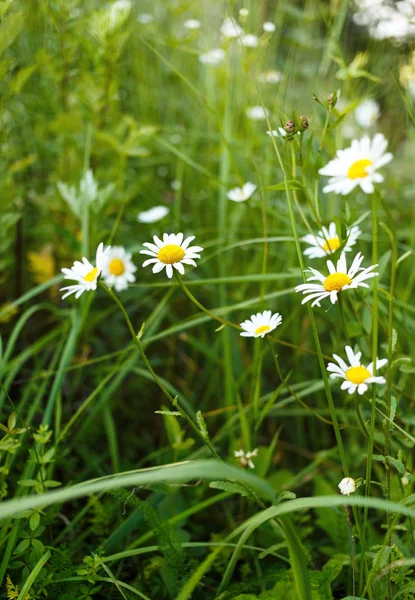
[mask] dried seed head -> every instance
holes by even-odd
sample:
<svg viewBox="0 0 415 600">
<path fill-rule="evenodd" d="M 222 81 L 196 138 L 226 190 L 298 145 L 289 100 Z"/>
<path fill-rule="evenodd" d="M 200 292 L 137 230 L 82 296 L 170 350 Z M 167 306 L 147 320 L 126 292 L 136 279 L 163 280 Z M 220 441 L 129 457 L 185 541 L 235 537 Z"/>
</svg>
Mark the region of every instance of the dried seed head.
<svg viewBox="0 0 415 600">
<path fill-rule="evenodd" d="M 301 126 L 304 130 L 308 128 L 309 127 L 309 123 L 307 118 L 304 116 L 300 116 L 299 119 Z"/>
<path fill-rule="evenodd" d="M 285 123 L 284 128 L 288 133 L 291 133 L 295 131 L 296 127 L 296 126 L 293 120 L 290 120 Z"/>
</svg>

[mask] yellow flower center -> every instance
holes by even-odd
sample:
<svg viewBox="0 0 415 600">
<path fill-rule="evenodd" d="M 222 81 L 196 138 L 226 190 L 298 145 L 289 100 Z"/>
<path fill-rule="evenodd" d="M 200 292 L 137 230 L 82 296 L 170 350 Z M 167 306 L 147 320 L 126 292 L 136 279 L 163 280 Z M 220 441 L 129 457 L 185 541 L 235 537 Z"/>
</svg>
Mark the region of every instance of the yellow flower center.
<svg viewBox="0 0 415 600">
<path fill-rule="evenodd" d="M 96 267 L 94 267 L 91 271 L 84 276 L 84 281 L 89 282 L 93 282 L 95 279 L 98 273 L 99 269 Z"/>
<path fill-rule="evenodd" d="M 125 270 L 125 266 L 123 261 L 120 259 L 115 258 L 111 260 L 108 266 L 109 270 L 112 275 L 119 276 L 123 274 Z"/>
<path fill-rule="evenodd" d="M 266 325 L 261 325 L 263 326 L 259 326 L 255 331 L 255 335 L 259 335 L 265 332 L 267 332 L 271 330 L 270 326 Z"/>
<path fill-rule="evenodd" d="M 353 179 L 364 178 L 368 176 L 368 171 L 367 173 L 366 168 L 374 163 L 368 159 L 360 159 L 352 164 L 347 173 L 348 178 Z"/>
<path fill-rule="evenodd" d="M 330 238 L 324 243 L 323 248 L 326 252 L 330 252 L 329 251 L 333 252 L 339 248 L 341 244 L 340 239 L 336 237 L 337 238 Z"/>
<path fill-rule="evenodd" d="M 369 371 L 365 367 L 361 366 L 357 366 L 348 369 L 345 374 L 347 379 L 354 384 L 358 385 L 365 382 L 371 375 Z"/>
<path fill-rule="evenodd" d="M 330 292 L 335 291 L 341 291 L 343 287 L 351 283 L 351 278 L 347 274 L 341 273 L 333 273 L 328 276 L 325 280 L 323 285 L 325 290 Z"/>
<path fill-rule="evenodd" d="M 158 258 L 162 263 L 167 264 L 171 264 L 176 263 L 181 261 L 185 255 L 185 251 L 179 246 L 174 244 L 169 244 L 160 249 L 158 253 Z"/>
</svg>

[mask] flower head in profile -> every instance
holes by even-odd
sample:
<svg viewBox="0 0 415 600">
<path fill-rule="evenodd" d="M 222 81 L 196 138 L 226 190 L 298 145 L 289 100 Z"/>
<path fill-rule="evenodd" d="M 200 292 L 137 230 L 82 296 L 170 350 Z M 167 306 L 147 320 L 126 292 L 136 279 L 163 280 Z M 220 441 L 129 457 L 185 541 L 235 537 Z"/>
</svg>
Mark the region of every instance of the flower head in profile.
<svg viewBox="0 0 415 600">
<path fill-rule="evenodd" d="M 391 161 L 393 157 L 391 153 L 385 152 L 388 145 L 387 139 L 380 133 L 375 135 L 372 140 L 367 136 L 359 140 L 353 140 L 350 147 L 345 150 L 337 150 L 337 157 L 320 170 L 319 173 L 330 177 L 328 184 L 323 189 L 324 192 L 333 192 L 338 194 L 347 195 L 358 186 L 367 194 L 373 193 L 374 189 L 374 183 L 381 183 L 384 177 L 377 170 Z"/>
<path fill-rule="evenodd" d="M 353 478 L 349 477 L 344 477 L 341 481 L 338 486 L 341 493 L 341 494 L 345 495 L 349 495 L 355 492 L 356 490 L 356 482 Z"/>
<path fill-rule="evenodd" d="M 254 106 L 247 108 L 246 113 L 249 119 L 256 121 L 262 120 L 266 119 L 269 115 L 269 111 L 268 109 L 263 107 L 264 106 L 256 105 L 258 106 Z"/>
<path fill-rule="evenodd" d="M 244 337 L 264 338 L 269 333 L 277 328 L 282 323 L 282 316 L 278 313 L 272 314 L 271 310 L 266 310 L 261 313 L 251 315 L 251 318 L 239 324 L 243 331 L 239 334 Z"/>
<path fill-rule="evenodd" d="M 137 220 L 142 223 L 153 223 L 157 222 L 165 217 L 169 212 L 169 208 L 165 206 L 161 205 L 160 206 L 156 206 L 149 209 L 150 210 L 140 212 L 137 217 Z"/>
<path fill-rule="evenodd" d="M 153 236 L 154 243 L 143 243 L 147 250 L 141 250 L 140 253 L 153 257 L 148 259 L 143 263 L 143 267 L 153 264 L 153 274 L 162 271 L 165 267 L 168 278 L 172 278 L 173 274 L 173 268 L 183 275 L 185 271 L 183 265 L 189 265 L 196 266 L 195 258 L 200 258 L 200 253 L 204 248 L 197 246 L 193 246 L 189 247 L 189 245 L 195 238 L 195 236 L 190 236 L 183 240 L 184 236 L 183 233 L 173 234 L 169 234 L 165 233 L 162 240 L 155 236 Z"/>
<path fill-rule="evenodd" d="M 335 222 L 331 222 L 328 228 L 323 226 L 321 231 L 315 235 L 309 234 L 303 237 L 302 240 L 311 246 L 304 250 L 304 255 L 313 258 L 317 258 L 324 257 L 333 253 L 339 249 L 343 243 L 337 231 Z M 361 233 L 360 227 L 354 226 L 347 230 L 346 240 L 343 248 L 343 252 L 347 252 L 351 251 Z"/>
<path fill-rule="evenodd" d="M 137 268 L 131 260 L 131 253 L 126 252 L 124 248 L 120 246 L 115 246 L 110 248 L 107 254 L 107 260 L 103 268 L 102 273 L 105 283 L 115 288 L 115 290 L 119 292 L 128 288 L 129 283 L 133 283 L 136 279 L 134 275 Z"/>
<path fill-rule="evenodd" d="M 97 281 L 106 264 L 110 247 L 104 248 L 104 244 L 100 243 L 96 252 L 95 268 L 84 256 L 81 261 L 75 261 L 71 269 L 63 268 L 62 271 L 65 275 L 64 279 L 68 279 L 77 281 L 77 283 L 60 289 L 67 292 L 61 297 L 63 299 L 74 293 L 77 300 L 85 291 L 95 291 L 97 287 Z"/>
<path fill-rule="evenodd" d="M 236 19 L 226 18 L 221 26 L 220 31 L 223 37 L 230 39 L 238 37 L 244 33 L 243 29 L 239 26 L 235 20 Z"/>
<path fill-rule="evenodd" d="M 252 451 L 247 452 L 245 453 L 242 449 L 237 451 L 234 451 L 234 455 L 238 460 L 239 464 L 244 468 L 249 468 L 253 469 L 255 466 L 252 460 L 252 458 L 256 457 L 258 454 L 258 450 L 257 448 Z"/>
<path fill-rule="evenodd" d="M 225 51 L 220 48 L 216 49 L 212 49 L 205 53 L 199 55 L 199 61 L 203 64 L 210 65 L 214 66 L 220 64 L 224 60 L 225 56 Z"/>
<path fill-rule="evenodd" d="M 331 373 L 330 377 L 333 379 L 338 378 L 344 379 L 340 389 L 347 390 L 349 394 L 353 394 L 356 390 L 360 396 L 368 390 L 368 383 L 386 384 L 386 381 L 384 377 L 373 375 L 373 362 L 366 366 L 361 364 L 361 352 L 354 353 L 350 346 L 346 346 L 345 349 L 349 363 L 348 365 L 342 358 L 333 353 L 333 357 L 339 364 L 329 363 L 326 370 Z M 376 371 L 388 363 L 387 359 L 380 359 L 376 358 Z"/>
<path fill-rule="evenodd" d="M 373 265 L 367 268 L 364 268 L 360 266 L 364 258 L 360 253 L 356 255 L 352 263 L 351 267 L 347 269 L 346 257 L 343 252 L 335 266 L 331 260 L 326 261 L 329 272 L 328 276 L 323 275 L 318 271 L 312 268 L 307 269 L 313 275 L 307 279 L 307 282 L 317 281 L 320 283 L 303 283 L 295 288 L 295 293 L 302 292 L 305 296 L 302 303 L 312 300 L 312 306 L 316 305 L 320 307 L 320 301 L 329 297 L 333 305 L 337 301 L 338 295 L 341 291 L 361 287 L 369 287 L 364 281 L 378 275 L 378 273 L 372 271 L 379 265 Z"/>
<path fill-rule="evenodd" d="M 355 119 L 359 126 L 363 128 L 369 128 L 376 123 L 379 118 L 380 114 L 380 109 L 378 104 L 375 100 L 371 99 L 367 99 L 362 102 L 359 105 L 354 111 Z"/>
<path fill-rule="evenodd" d="M 237 202 L 242 202 L 248 200 L 252 195 L 256 189 L 256 185 L 250 182 L 246 182 L 242 188 L 236 187 L 229 191 L 227 195 L 228 199 Z"/>
</svg>

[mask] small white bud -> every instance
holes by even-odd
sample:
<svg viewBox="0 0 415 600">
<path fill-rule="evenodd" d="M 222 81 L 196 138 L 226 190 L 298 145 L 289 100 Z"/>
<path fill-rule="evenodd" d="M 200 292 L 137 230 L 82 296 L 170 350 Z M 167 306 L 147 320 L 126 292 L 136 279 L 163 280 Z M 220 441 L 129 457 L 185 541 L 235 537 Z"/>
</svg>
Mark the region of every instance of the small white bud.
<svg viewBox="0 0 415 600">
<path fill-rule="evenodd" d="M 338 486 L 342 495 L 349 495 L 355 492 L 356 490 L 356 482 L 353 478 L 349 477 L 347 477 L 342 479 Z"/>
</svg>

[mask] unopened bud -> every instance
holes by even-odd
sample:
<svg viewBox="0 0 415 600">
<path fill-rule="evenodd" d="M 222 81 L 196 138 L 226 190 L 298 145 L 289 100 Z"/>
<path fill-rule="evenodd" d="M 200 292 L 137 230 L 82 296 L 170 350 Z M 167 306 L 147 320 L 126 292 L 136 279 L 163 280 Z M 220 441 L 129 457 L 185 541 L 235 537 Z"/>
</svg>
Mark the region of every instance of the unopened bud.
<svg viewBox="0 0 415 600">
<path fill-rule="evenodd" d="M 285 123 L 284 128 L 288 133 L 291 133 L 295 131 L 296 127 L 296 126 L 293 120 L 290 120 Z"/>
<path fill-rule="evenodd" d="M 309 123 L 307 118 L 304 116 L 300 116 L 299 119 L 301 126 L 304 130 L 308 128 L 309 127 Z"/>
<path fill-rule="evenodd" d="M 335 106 L 337 103 L 338 97 L 338 93 L 336 92 L 332 92 L 328 97 L 328 105 L 331 107 L 335 107 Z"/>
</svg>

